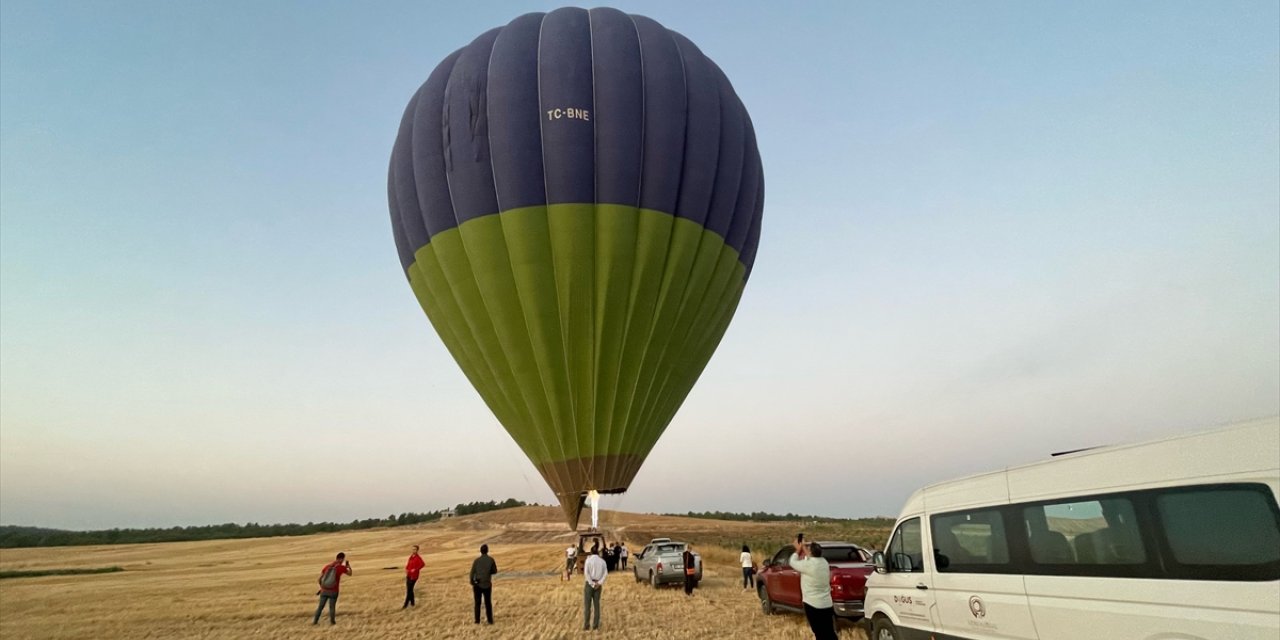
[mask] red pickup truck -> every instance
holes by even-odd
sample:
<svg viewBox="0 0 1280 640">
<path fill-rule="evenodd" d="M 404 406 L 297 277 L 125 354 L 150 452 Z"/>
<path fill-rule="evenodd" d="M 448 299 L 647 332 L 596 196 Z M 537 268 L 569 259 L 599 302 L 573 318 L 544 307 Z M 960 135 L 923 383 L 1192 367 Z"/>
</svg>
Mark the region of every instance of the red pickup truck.
<svg viewBox="0 0 1280 640">
<path fill-rule="evenodd" d="M 836 616 L 857 620 L 863 616 L 867 577 L 875 570 L 871 560 L 871 553 L 853 543 L 821 541 L 822 554 L 830 566 L 831 593 Z M 763 612 L 767 615 L 782 610 L 803 612 L 799 573 L 789 566 L 789 559 L 795 549 L 788 544 L 767 560 L 757 576 L 757 591 L 760 598 Z"/>
</svg>

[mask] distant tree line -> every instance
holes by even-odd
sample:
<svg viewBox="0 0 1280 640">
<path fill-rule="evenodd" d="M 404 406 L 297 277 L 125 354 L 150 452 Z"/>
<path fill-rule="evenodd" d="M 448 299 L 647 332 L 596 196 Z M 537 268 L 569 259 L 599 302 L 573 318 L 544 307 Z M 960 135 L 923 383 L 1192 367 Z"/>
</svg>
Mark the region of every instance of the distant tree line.
<svg viewBox="0 0 1280 640">
<path fill-rule="evenodd" d="M 714 511 L 695 512 L 691 511 L 682 514 L 676 513 L 661 514 L 670 516 L 732 521 L 774 522 L 795 521 L 846 523 L 864 523 L 870 526 L 880 526 L 890 519 L 884 518 L 866 518 L 854 519 L 809 515 L 798 515 L 793 513 L 779 514 L 758 511 L 749 513 Z"/>
<path fill-rule="evenodd" d="M 390 514 L 385 518 L 356 519 L 348 523 L 322 522 L 309 522 L 305 524 L 262 524 L 250 522 L 243 525 L 232 523 L 213 525 L 162 528 L 116 529 L 89 531 L 76 531 L 12 525 L 0 526 L 0 548 L 67 546 L 107 544 L 126 544 L 309 535 L 319 533 L 410 525 L 440 520 L 450 509 L 421 513 Z M 456 515 L 467 515 L 527 505 L 523 501 L 509 499 L 502 501 L 473 502 L 457 505 L 451 511 Z"/>
</svg>

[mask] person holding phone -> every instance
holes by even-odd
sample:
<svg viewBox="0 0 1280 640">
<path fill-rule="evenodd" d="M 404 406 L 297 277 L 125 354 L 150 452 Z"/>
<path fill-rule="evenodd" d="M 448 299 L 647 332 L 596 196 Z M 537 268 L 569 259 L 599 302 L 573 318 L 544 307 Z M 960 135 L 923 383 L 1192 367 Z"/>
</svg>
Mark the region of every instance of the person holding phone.
<svg viewBox="0 0 1280 640">
<path fill-rule="evenodd" d="M 329 617 L 331 625 L 336 624 L 335 608 L 339 593 L 340 583 L 342 575 L 352 575 L 351 565 L 343 552 L 338 552 L 335 560 L 323 567 L 319 579 L 320 590 L 316 593 L 320 599 L 313 618 L 313 625 L 318 623 L 327 602 L 328 605 Z"/>
<path fill-rule="evenodd" d="M 822 556 L 822 547 L 817 543 L 805 543 L 803 532 L 797 536 L 793 545 L 795 550 L 789 559 L 789 565 L 800 574 L 802 601 L 807 620 L 816 640 L 836 640 L 834 610 L 830 590 L 830 568 L 828 563 Z"/>
</svg>

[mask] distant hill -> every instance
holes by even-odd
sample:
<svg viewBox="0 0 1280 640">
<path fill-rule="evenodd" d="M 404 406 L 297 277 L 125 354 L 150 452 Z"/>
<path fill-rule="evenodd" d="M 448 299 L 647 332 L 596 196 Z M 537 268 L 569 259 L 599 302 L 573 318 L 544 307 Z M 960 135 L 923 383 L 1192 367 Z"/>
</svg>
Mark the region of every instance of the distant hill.
<svg viewBox="0 0 1280 640">
<path fill-rule="evenodd" d="M 228 523 L 213 525 L 160 528 L 119 528 L 90 531 L 75 531 L 37 527 L 8 525 L 0 526 L 0 548 L 126 544 L 311 535 L 311 534 L 420 524 L 439 520 L 447 515 L 467 515 L 526 506 L 525 502 L 509 498 L 503 501 L 470 502 L 456 505 L 453 509 L 419 513 L 392 514 L 384 518 L 371 518 L 343 523 L 328 522 L 297 524 Z"/>
<path fill-rule="evenodd" d="M 461 504 L 451 510 L 457 517 L 443 518 L 444 511 L 373 518 L 345 523 L 320 523 L 264 525 L 256 523 L 144 529 L 116 529 L 93 531 L 73 531 L 27 526 L 0 526 L 0 548 L 102 545 L 295 536 L 394 527 L 442 526 L 448 529 L 463 530 L 496 529 L 495 537 L 498 541 L 528 543 L 556 540 L 571 533 L 564 522 L 560 508 L 526 504 L 508 499 L 502 502 L 478 502 Z M 893 521 L 886 518 L 849 520 L 843 519 L 769 515 L 766 521 L 740 519 L 743 514 L 722 513 L 726 518 L 713 518 L 711 513 L 683 515 L 655 515 L 603 510 L 600 517 L 600 527 L 608 536 L 627 539 L 633 544 L 657 537 L 673 537 L 696 543 L 732 548 L 746 544 L 757 550 L 771 552 L 803 530 L 810 540 L 837 540 L 853 542 L 872 549 L 883 545 Z"/>
</svg>

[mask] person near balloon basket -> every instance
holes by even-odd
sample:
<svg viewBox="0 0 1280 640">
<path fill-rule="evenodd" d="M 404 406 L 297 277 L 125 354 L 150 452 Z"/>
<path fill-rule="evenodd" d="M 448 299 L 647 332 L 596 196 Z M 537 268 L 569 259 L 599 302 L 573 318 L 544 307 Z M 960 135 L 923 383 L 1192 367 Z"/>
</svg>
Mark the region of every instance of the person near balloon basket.
<svg viewBox="0 0 1280 640">
<path fill-rule="evenodd" d="M 607 564 L 594 547 L 585 562 L 583 571 L 584 585 L 583 630 L 598 630 L 600 625 L 601 609 L 601 595 L 603 584 L 608 575 Z M 592 620 L 592 612 L 594 612 L 594 620 Z"/>
</svg>

